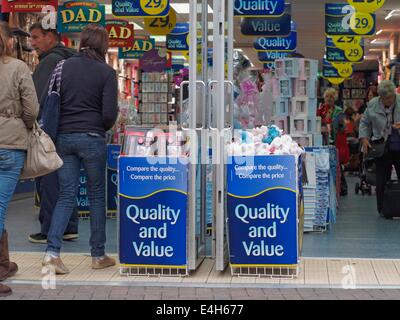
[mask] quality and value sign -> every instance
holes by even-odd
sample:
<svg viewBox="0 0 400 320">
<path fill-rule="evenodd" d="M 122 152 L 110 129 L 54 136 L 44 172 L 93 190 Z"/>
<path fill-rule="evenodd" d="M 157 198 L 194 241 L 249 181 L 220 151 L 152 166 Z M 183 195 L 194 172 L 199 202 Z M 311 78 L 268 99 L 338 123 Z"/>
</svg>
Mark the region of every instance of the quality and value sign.
<svg viewBox="0 0 400 320">
<path fill-rule="evenodd" d="M 245 18 L 242 20 L 241 29 L 242 34 L 246 36 L 272 37 L 281 36 L 288 36 L 291 32 L 291 14 L 285 13 L 281 17 L 277 18 Z"/>
<path fill-rule="evenodd" d="M 285 0 L 235 0 L 234 5 L 234 15 L 237 17 L 277 17 L 283 15 L 285 11 Z"/>
<path fill-rule="evenodd" d="M 189 24 L 187 23 L 177 23 L 174 29 L 171 33 L 167 35 L 166 40 L 167 50 L 170 51 L 182 52 L 189 51 Z"/>
<path fill-rule="evenodd" d="M 134 43 L 134 26 L 127 21 L 119 20 L 106 20 L 106 29 L 109 35 L 109 47 L 132 47 Z"/>
<path fill-rule="evenodd" d="M 227 204 L 228 216 L 229 244 L 230 263 L 232 267 L 273 266 L 297 266 L 299 257 L 298 202 L 299 189 L 297 160 L 295 156 L 255 156 L 250 163 L 243 163 L 242 159 L 230 158 L 227 170 L 228 192 Z"/>
<path fill-rule="evenodd" d="M 155 17 L 163 17 L 167 16 L 170 10 L 170 5 L 169 0 L 112 0 L 112 14 L 116 17 L 134 18 Z"/>
<path fill-rule="evenodd" d="M 98 2 L 84 1 L 69 1 L 60 6 L 58 10 L 58 16 L 57 31 L 61 33 L 77 32 L 81 32 L 86 25 L 94 23 L 99 25 L 105 26 L 105 6 L 97 3 Z"/>
<path fill-rule="evenodd" d="M 374 14 L 362 12 L 357 12 L 353 7 L 346 3 L 327 3 L 325 7 L 325 31 L 326 35 L 331 36 L 371 36 L 375 35 L 376 29 L 376 15 Z"/>
<path fill-rule="evenodd" d="M 326 60 L 324 60 L 323 65 L 323 77 L 326 78 L 340 78 L 344 79 L 349 78 L 351 77 L 353 73 L 353 69 L 351 63 L 332 63 Z"/>
<path fill-rule="evenodd" d="M 58 1 L 56 0 L 16 0 L 12 1 L 6 0 L 2 0 L 4 4 L 4 1 L 8 1 L 9 8 L 11 12 L 42 12 L 42 9 L 47 6 L 51 6 L 57 9 L 58 5 Z"/>
<path fill-rule="evenodd" d="M 358 45 L 352 48 L 345 50 L 340 49 L 336 47 L 335 43 L 330 38 L 326 38 L 326 57 L 327 61 L 332 62 L 345 62 L 360 63 L 364 61 L 364 46 Z"/>
<path fill-rule="evenodd" d="M 284 37 L 261 37 L 256 39 L 254 43 L 254 48 L 258 51 L 290 51 L 292 52 L 296 50 L 297 46 L 297 31 L 292 31 L 288 36 Z"/>
<path fill-rule="evenodd" d="M 119 48 L 118 57 L 120 59 L 140 59 L 143 57 L 144 53 L 150 51 L 155 48 L 155 40 L 151 38 L 146 37 L 140 38 L 138 37 L 134 39 L 134 43 L 132 47 L 129 47 Z"/>
<path fill-rule="evenodd" d="M 131 266 L 168 267 L 187 269 L 187 223 L 188 189 L 188 171 L 187 160 L 174 158 L 172 162 L 164 158 L 132 157 L 120 157 L 119 162 L 119 253 L 121 265 L 129 267 Z"/>
</svg>

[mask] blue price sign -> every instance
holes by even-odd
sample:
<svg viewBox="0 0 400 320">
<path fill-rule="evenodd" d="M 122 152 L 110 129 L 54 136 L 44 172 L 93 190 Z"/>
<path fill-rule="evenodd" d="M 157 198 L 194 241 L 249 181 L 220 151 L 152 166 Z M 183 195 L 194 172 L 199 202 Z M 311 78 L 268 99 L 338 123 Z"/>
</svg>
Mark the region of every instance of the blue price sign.
<svg viewBox="0 0 400 320">
<path fill-rule="evenodd" d="M 282 59 L 284 59 L 296 51 L 289 52 L 287 51 L 259 51 L 258 54 L 258 58 L 260 62 L 275 62 L 275 60 Z"/>
<path fill-rule="evenodd" d="M 186 230 L 188 190 L 187 186 L 188 180 L 188 169 L 184 159 L 173 159 L 175 164 L 169 163 L 168 159 L 137 157 L 119 157 L 119 179 L 120 183 L 119 194 L 119 237 L 120 262 L 124 266 L 161 266 L 179 268 L 187 268 L 187 237 Z"/>
<path fill-rule="evenodd" d="M 296 50 L 297 46 L 297 32 L 292 32 L 286 37 L 261 37 L 256 39 L 254 43 L 254 48 L 258 51 L 290 51 L 292 52 Z"/>
<path fill-rule="evenodd" d="M 231 158 L 227 169 L 228 187 L 228 213 L 230 262 L 233 267 L 244 266 L 272 266 L 277 265 L 293 266 L 298 264 L 299 254 L 299 242 L 298 219 L 299 197 L 300 193 L 298 180 L 300 175 L 298 169 L 296 156 L 257 156 L 251 164 L 245 163 L 240 159 Z"/>
<path fill-rule="evenodd" d="M 178 23 L 174 29 L 171 33 L 167 35 L 166 40 L 167 50 L 172 51 L 182 52 L 185 51 L 189 51 L 189 24 L 187 23 Z"/>
<path fill-rule="evenodd" d="M 134 18 L 157 17 L 164 17 L 168 16 L 170 9 L 170 5 L 169 0 L 112 0 L 112 14 L 116 17 Z"/>
<path fill-rule="evenodd" d="M 278 18 L 245 18 L 242 20 L 241 29 L 242 34 L 248 36 L 272 37 L 279 36 L 288 36 L 291 32 L 291 15 L 286 13 Z"/>
<path fill-rule="evenodd" d="M 238 17 L 275 17 L 283 15 L 285 11 L 285 0 L 235 0 L 234 5 L 234 15 Z"/>
<path fill-rule="evenodd" d="M 376 15 L 368 13 L 358 12 L 353 7 L 346 3 L 327 3 L 325 6 L 325 32 L 327 36 L 374 36 L 376 32 Z"/>
<path fill-rule="evenodd" d="M 89 201 L 88 192 L 87 178 L 85 170 L 83 166 L 81 166 L 79 181 L 79 186 L 78 195 L 76 200 L 77 204 L 78 212 L 81 215 L 85 215 L 90 213 Z"/>
<path fill-rule="evenodd" d="M 337 48 L 331 38 L 327 38 L 326 43 L 326 60 L 330 62 L 345 62 L 360 63 L 364 61 L 364 54 L 365 50 L 363 45 L 358 45 L 348 49 L 344 50 Z"/>
<path fill-rule="evenodd" d="M 61 33 L 77 33 L 82 31 L 86 25 L 94 23 L 99 24 L 105 27 L 105 6 L 101 5 L 96 2 L 88 1 L 70 1 L 65 3 L 61 6 L 59 6 L 58 11 L 57 31 Z"/>
</svg>

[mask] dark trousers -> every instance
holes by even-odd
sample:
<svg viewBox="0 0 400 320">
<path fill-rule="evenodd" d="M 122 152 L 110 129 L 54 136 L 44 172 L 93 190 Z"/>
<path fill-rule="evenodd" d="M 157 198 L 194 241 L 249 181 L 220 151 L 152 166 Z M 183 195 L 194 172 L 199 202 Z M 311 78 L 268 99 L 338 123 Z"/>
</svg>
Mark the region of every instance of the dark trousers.
<svg viewBox="0 0 400 320">
<path fill-rule="evenodd" d="M 41 233 L 47 237 L 49 231 L 52 220 L 54 210 L 56 206 L 59 196 L 59 184 L 57 171 L 50 174 L 36 179 L 36 188 L 39 198 L 40 202 L 40 206 L 39 219 L 41 227 Z M 69 221 L 68 226 L 65 233 L 74 234 L 78 234 L 78 229 L 79 217 L 76 205 L 73 214 Z"/>
<path fill-rule="evenodd" d="M 400 152 L 396 151 L 389 151 L 382 157 L 376 160 L 376 186 L 377 202 L 377 206 L 378 212 L 382 212 L 383 208 L 384 200 L 384 194 L 386 183 L 391 179 L 391 175 L 393 166 L 395 166 L 396 172 L 400 179 Z"/>
</svg>

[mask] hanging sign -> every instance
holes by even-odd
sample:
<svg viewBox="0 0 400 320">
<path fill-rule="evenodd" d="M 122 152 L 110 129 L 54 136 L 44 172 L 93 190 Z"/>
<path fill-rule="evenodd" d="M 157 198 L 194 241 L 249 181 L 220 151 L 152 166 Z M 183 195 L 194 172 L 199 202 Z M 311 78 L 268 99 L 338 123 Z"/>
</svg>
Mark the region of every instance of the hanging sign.
<svg viewBox="0 0 400 320">
<path fill-rule="evenodd" d="M 326 43 L 326 59 L 330 62 L 345 62 L 360 63 L 364 61 L 364 47 L 363 47 L 359 45 L 355 47 L 351 48 L 347 50 L 342 50 L 336 47 L 332 40 L 333 39 L 327 38 Z"/>
<path fill-rule="evenodd" d="M 295 156 L 255 156 L 250 165 L 241 159 L 230 158 L 228 162 L 227 175 L 228 190 L 227 203 L 230 263 L 232 267 L 271 266 L 297 266 L 299 257 L 299 233 L 298 226 L 301 200 L 299 196 L 301 193 L 299 179 L 301 174 L 298 169 L 298 161 Z"/>
<path fill-rule="evenodd" d="M 369 13 L 373 13 L 380 9 L 385 3 L 385 0 L 348 0 L 348 3 L 352 6 L 359 12 Z"/>
<path fill-rule="evenodd" d="M 187 23 L 177 23 L 175 27 L 171 33 L 167 35 L 166 42 L 167 50 L 171 51 L 175 51 L 182 52 L 189 51 L 189 24 Z"/>
<path fill-rule="evenodd" d="M 155 17 L 145 18 L 144 21 L 144 29 L 150 33 L 152 35 L 161 35 L 159 36 L 170 34 L 175 27 L 177 22 L 177 16 L 175 11 L 171 6 L 169 14 L 165 17 L 159 17 L 153 18 Z"/>
<path fill-rule="evenodd" d="M 241 29 L 242 34 L 248 36 L 259 36 L 265 37 L 272 36 L 270 37 L 281 36 L 288 36 L 291 32 L 291 15 L 286 13 L 278 18 L 245 18 L 242 20 Z"/>
<path fill-rule="evenodd" d="M 147 37 L 142 37 L 144 38 L 135 38 L 134 41 L 134 45 L 131 47 L 119 48 L 118 57 L 120 59 L 141 59 L 143 56 L 145 52 L 152 50 L 155 46 L 155 40 Z"/>
<path fill-rule="evenodd" d="M 362 12 L 356 12 L 353 7 L 345 3 L 327 3 L 325 7 L 325 34 L 331 36 L 370 36 L 374 36 L 376 31 L 376 15 Z"/>
<path fill-rule="evenodd" d="M 167 16 L 170 10 L 170 5 L 169 0 L 112 0 L 112 14 L 116 17 L 132 18 L 155 17 L 163 17 Z"/>
<path fill-rule="evenodd" d="M 285 0 L 235 0 L 234 5 L 234 13 L 235 17 L 277 17 L 283 15 L 285 11 Z"/>
<path fill-rule="evenodd" d="M 152 73 L 153 72 L 162 72 L 166 69 L 167 65 L 167 53 L 165 49 L 156 49 L 156 48 L 144 53 L 143 57 L 140 60 L 140 69 L 144 72 Z"/>
<path fill-rule="evenodd" d="M 120 261 L 123 266 L 151 266 L 160 268 L 167 267 L 179 269 L 187 269 L 187 223 L 188 191 L 188 166 L 182 163 L 187 163 L 186 159 L 173 159 L 170 165 L 168 159 L 141 157 L 120 157 L 119 162 L 119 249 Z"/>
<path fill-rule="evenodd" d="M 266 64 L 265 62 L 263 66 L 265 70 L 268 70 L 272 71 L 276 69 L 276 63 L 274 62 L 267 62 Z"/>
<path fill-rule="evenodd" d="M 58 5 L 58 1 L 56 0 L 16 0 L 12 1 L 4 0 L 3 3 L 8 2 L 10 12 L 42 12 L 42 9 L 46 7 L 47 6 L 51 6 L 57 9 Z"/>
<path fill-rule="evenodd" d="M 132 47 L 134 43 L 134 26 L 127 21 L 119 20 L 106 20 L 106 29 L 109 35 L 109 47 Z"/>
<path fill-rule="evenodd" d="M 70 1 L 65 3 L 59 7 L 58 12 L 57 31 L 61 33 L 77 32 L 81 32 L 86 25 L 94 23 L 99 25 L 105 26 L 105 6 L 95 2 L 87 1 Z"/>
<path fill-rule="evenodd" d="M 288 36 L 284 37 L 261 37 L 256 39 L 254 43 L 254 48 L 258 51 L 292 51 L 296 50 L 297 46 L 297 32 L 292 32 Z"/>
<path fill-rule="evenodd" d="M 353 74 L 353 69 L 351 64 L 333 64 L 326 60 L 324 60 L 323 67 L 323 77 L 326 78 L 342 78 L 346 79 L 351 77 Z"/>
<path fill-rule="evenodd" d="M 290 52 L 288 51 L 259 51 L 258 54 L 258 58 L 260 62 L 274 62 L 274 61 L 279 59 L 283 59 L 294 53 L 295 51 Z"/>
<path fill-rule="evenodd" d="M 330 37 L 335 47 L 336 47 L 342 50 L 347 50 L 352 49 L 359 46 L 364 46 L 364 38 L 360 36 L 333 36 L 331 37 Z"/>
</svg>

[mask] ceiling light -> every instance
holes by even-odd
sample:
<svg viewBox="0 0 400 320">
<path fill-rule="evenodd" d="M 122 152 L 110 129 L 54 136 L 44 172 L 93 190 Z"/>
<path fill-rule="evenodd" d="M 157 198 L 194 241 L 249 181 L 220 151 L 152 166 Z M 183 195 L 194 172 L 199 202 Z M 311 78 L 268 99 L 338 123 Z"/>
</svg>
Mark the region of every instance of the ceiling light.
<svg viewBox="0 0 400 320">
<path fill-rule="evenodd" d="M 376 35 L 380 35 L 383 31 L 382 29 L 380 30 L 376 33 Z"/>
<path fill-rule="evenodd" d="M 377 41 L 377 39 L 375 39 L 371 41 L 371 44 L 375 44 Z"/>
<path fill-rule="evenodd" d="M 391 11 L 385 18 L 385 20 L 388 20 L 394 16 L 399 16 L 400 14 L 400 9 L 395 9 Z"/>
</svg>

